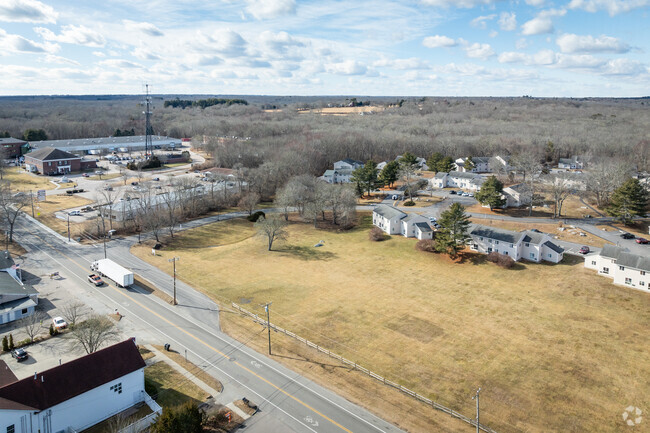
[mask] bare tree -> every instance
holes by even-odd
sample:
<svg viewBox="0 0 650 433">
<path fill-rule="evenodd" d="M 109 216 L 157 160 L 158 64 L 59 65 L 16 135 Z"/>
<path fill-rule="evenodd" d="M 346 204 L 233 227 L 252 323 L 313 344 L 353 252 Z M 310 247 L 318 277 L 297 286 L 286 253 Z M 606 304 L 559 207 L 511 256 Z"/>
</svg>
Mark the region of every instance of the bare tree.
<svg viewBox="0 0 650 433">
<path fill-rule="evenodd" d="M 241 198 L 238 204 L 239 207 L 245 209 L 250 216 L 252 213 L 255 208 L 260 201 L 260 195 L 255 192 L 249 192 Z"/>
<path fill-rule="evenodd" d="M 20 320 L 20 324 L 30 338 L 30 342 L 33 342 L 35 337 L 38 335 L 41 330 L 45 329 L 43 322 L 47 317 L 42 311 L 36 310 L 34 313 L 21 319 Z"/>
<path fill-rule="evenodd" d="M 11 191 L 9 182 L 5 181 L 0 181 L 0 219 L 8 229 L 7 246 L 13 241 L 13 234 L 15 221 L 21 213 L 21 209 L 27 205 L 28 201 L 27 195 L 21 192 L 15 194 Z"/>
<path fill-rule="evenodd" d="M 118 165 L 119 177 L 120 178 L 121 178 L 125 186 L 126 186 L 128 178 L 128 172 L 126 168 L 122 165 Z"/>
<path fill-rule="evenodd" d="M 564 202 L 571 194 L 573 190 L 570 180 L 565 173 L 560 173 L 556 175 L 549 175 L 548 181 L 550 192 L 554 202 L 554 218 L 562 217 L 561 216 L 562 207 Z"/>
<path fill-rule="evenodd" d="M 111 231 L 113 228 L 113 222 L 112 213 L 114 205 L 117 200 L 117 193 L 112 189 L 103 188 L 99 193 L 99 197 L 95 200 L 99 203 L 98 210 L 98 214 L 100 214 L 102 218 L 108 218 Z"/>
<path fill-rule="evenodd" d="M 174 237 L 174 228 L 180 221 L 179 213 L 182 205 L 179 194 L 175 191 L 171 190 L 159 195 L 160 196 L 164 205 L 166 217 L 165 218 L 166 224 L 168 228 L 169 233 L 172 238 Z"/>
<path fill-rule="evenodd" d="M 512 158 L 513 165 L 515 169 L 523 174 L 523 181 L 527 187 L 525 193 L 526 198 L 529 202 L 529 215 L 532 215 L 532 210 L 534 202 L 538 176 L 542 169 L 541 159 L 539 153 L 531 149 L 531 152 L 523 152 Z"/>
<path fill-rule="evenodd" d="M 5 146 L 0 146 L 0 180 L 3 180 L 4 174 L 6 169 L 8 165 L 6 160 L 8 159 L 9 153 L 8 148 L 3 147 Z"/>
<path fill-rule="evenodd" d="M 286 229 L 288 223 L 281 218 L 274 216 L 267 218 L 261 218 L 255 223 L 255 227 L 259 236 L 266 237 L 268 244 L 268 251 L 271 251 L 274 241 L 279 240 L 285 240 L 288 236 L 288 232 Z"/>
<path fill-rule="evenodd" d="M 62 316 L 70 326 L 72 328 L 74 328 L 77 322 L 85 313 L 85 305 L 80 302 L 72 302 L 64 305 L 61 310 L 61 314 Z"/>
<path fill-rule="evenodd" d="M 629 166 L 623 162 L 607 160 L 592 164 L 589 171 L 586 175 L 586 185 L 587 191 L 591 192 L 596 199 L 597 205 L 602 208 L 608 204 L 610 197 L 614 190 L 618 188 L 626 179 L 630 177 L 630 173 Z"/>
<path fill-rule="evenodd" d="M 93 315 L 88 319 L 78 324 L 75 328 L 74 332 L 67 334 L 74 342 L 76 346 L 83 348 L 87 354 L 93 353 L 99 349 L 102 345 L 110 341 L 114 341 L 119 337 L 119 333 L 115 327 L 114 322 L 105 316 Z"/>
</svg>

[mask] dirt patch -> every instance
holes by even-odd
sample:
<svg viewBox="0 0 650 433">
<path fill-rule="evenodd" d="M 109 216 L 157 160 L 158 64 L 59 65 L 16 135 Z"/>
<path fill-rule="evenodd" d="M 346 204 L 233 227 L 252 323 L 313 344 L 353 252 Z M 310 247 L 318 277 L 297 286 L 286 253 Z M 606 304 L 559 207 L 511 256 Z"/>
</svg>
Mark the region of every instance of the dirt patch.
<svg viewBox="0 0 650 433">
<path fill-rule="evenodd" d="M 158 297 L 168 303 L 173 304 L 173 298 L 166 293 L 156 288 L 156 286 L 137 274 L 134 274 L 134 284 L 148 292 Z"/>
<path fill-rule="evenodd" d="M 425 343 L 429 343 L 437 337 L 444 335 L 444 330 L 440 327 L 426 320 L 411 316 L 406 316 L 406 317 L 397 321 L 390 322 L 386 324 L 386 327 L 405 336 Z"/>
<path fill-rule="evenodd" d="M 257 405 L 250 401 L 245 402 L 242 400 L 238 400 L 234 402 L 234 405 L 245 413 L 250 416 L 254 415 L 257 411 Z"/>
</svg>

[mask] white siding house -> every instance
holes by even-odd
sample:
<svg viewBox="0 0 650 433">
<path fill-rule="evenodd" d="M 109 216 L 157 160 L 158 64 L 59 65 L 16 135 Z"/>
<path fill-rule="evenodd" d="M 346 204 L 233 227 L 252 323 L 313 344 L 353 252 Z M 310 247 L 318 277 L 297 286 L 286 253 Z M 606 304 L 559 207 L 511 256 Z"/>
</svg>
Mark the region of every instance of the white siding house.
<svg viewBox="0 0 650 433">
<path fill-rule="evenodd" d="M 428 218 L 417 214 L 408 214 L 388 205 L 380 204 L 373 209 L 373 224 L 381 229 L 389 235 L 400 234 L 406 237 L 415 237 L 419 239 L 432 239 L 433 233 L 428 223 Z"/>
<path fill-rule="evenodd" d="M 585 267 L 589 269 L 597 270 L 598 274 L 612 278 L 614 284 L 635 288 L 646 292 L 650 291 L 650 257 L 643 256 L 630 253 L 619 247 L 611 245 L 605 245 L 599 254 L 585 256 Z"/>
<path fill-rule="evenodd" d="M 401 234 L 406 237 L 417 237 L 416 228 L 416 224 L 426 224 L 428 227 L 428 219 L 420 215 L 412 213 L 405 217 L 401 221 Z"/>
<path fill-rule="evenodd" d="M 354 170 L 360 167 L 363 167 L 363 162 L 348 158 L 346 159 L 335 162 L 333 166 L 334 170 Z"/>
<path fill-rule="evenodd" d="M 448 173 L 438 172 L 434 177 L 429 180 L 431 187 L 436 188 L 444 188 L 448 187 L 465 189 L 469 191 L 479 191 L 481 186 L 484 182 L 485 178 L 479 174 L 454 171 Z"/>
<path fill-rule="evenodd" d="M 446 187 L 447 185 L 447 181 L 448 173 L 442 172 L 437 172 L 434 177 L 429 180 L 429 182 L 432 188 L 439 188 L 441 189 Z"/>
<path fill-rule="evenodd" d="M 333 170 L 326 170 L 323 176 L 323 180 L 329 183 L 335 184 L 346 183 L 350 183 L 352 174 L 354 170 L 348 169 L 335 169 Z"/>
<path fill-rule="evenodd" d="M 470 245 L 470 249 L 479 252 L 487 254 L 491 252 L 495 252 L 510 256 L 516 261 L 523 259 L 539 263 L 543 260 L 558 264 L 562 259 L 564 250 L 552 242 L 550 236 L 545 233 L 529 231 L 518 232 L 486 226 L 480 225 L 474 225 L 469 233 L 471 238 Z"/>
<path fill-rule="evenodd" d="M 145 364 L 134 342 L 130 339 L 125 341 L 21 380 L 12 382 L 0 387 L 0 432 L 33 433 L 52 433 L 84 430 L 114 415 L 143 402 L 151 405 L 153 411 L 159 413 L 160 407 L 147 396 L 144 390 L 144 370 Z"/>
<path fill-rule="evenodd" d="M 22 283 L 20 267 L 15 264 L 8 251 L 0 253 L 0 324 L 8 323 L 33 314 L 38 303 L 38 292 L 30 285 Z"/>
<path fill-rule="evenodd" d="M 528 190 L 528 186 L 524 184 L 518 184 L 503 188 L 503 194 L 506 199 L 506 207 L 519 207 L 531 204 L 530 203 L 530 195 L 526 193 Z"/>
<path fill-rule="evenodd" d="M 560 158 L 558 164 L 558 168 L 563 169 L 583 169 L 584 167 L 584 163 L 580 160 L 578 156 L 574 156 L 570 158 Z"/>
</svg>

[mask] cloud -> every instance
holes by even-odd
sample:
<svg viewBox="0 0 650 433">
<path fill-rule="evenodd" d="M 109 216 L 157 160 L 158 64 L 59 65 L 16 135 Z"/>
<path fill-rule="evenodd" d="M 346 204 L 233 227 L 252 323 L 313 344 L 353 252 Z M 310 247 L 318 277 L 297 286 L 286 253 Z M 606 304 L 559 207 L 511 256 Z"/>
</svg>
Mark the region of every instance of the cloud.
<svg viewBox="0 0 650 433">
<path fill-rule="evenodd" d="M 596 38 L 590 35 L 582 36 L 571 34 L 564 34 L 557 38 L 556 43 L 560 48 L 563 53 L 601 53 L 605 52 L 618 53 L 624 53 L 630 51 L 630 46 L 616 38 L 603 35 Z"/>
<path fill-rule="evenodd" d="M 56 23 L 58 15 L 52 7 L 35 0 L 3 0 L 0 4 L 0 21 L 15 22 L 44 23 Z"/>
<path fill-rule="evenodd" d="M 92 54 L 97 57 L 104 57 L 107 55 L 103 52 L 99 51 L 93 51 Z"/>
<path fill-rule="evenodd" d="M 120 69 L 125 68 L 131 69 L 138 68 L 144 68 L 143 65 L 126 60 L 122 59 L 107 59 L 109 60 L 104 60 L 97 63 L 101 66 L 111 67 Z"/>
<path fill-rule="evenodd" d="M 429 48 L 448 47 L 452 47 L 457 45 L 457 41 L 453 39 L 446 36 L 437 35 L 433 36 L 429 36 L 424 38 L 422 43 L 425 47 Z"/>
<path fill-rule="evenodd" d="M 278 17 L 295 14 L 296 8 L 296 0 L 246 0 L 247 6 L 245 10 L 259 20 L 276 18 Z"/>
<path fill-rule="evenodd" d="M 464 8 L 469 9 L 481 5 L 490 5 L 500 0 L 421 0 L 421 3 L 425 5 L 446 8 L 454 7 L 459 8 Z"/>
<path fill-rule="evenodd" d="M 534 35 L 548 33 L 552 33 L 554 29 L 552 17 L 563 16 L 567 13 L 565 9 L 556 10 L 558 9 L 550 9 L 541 12 L 534 18 L 522 25 L 522 35 Z"/>
<path fill-rule="evenodd" d="M 269 31 L 264 31 L 259 35 L 259 39 L 263 46 L 272 52 L 286 57 L 289 51 L 298 47 L 304 47 L 304 43 L 294 38 L 286 32 L 283 31 L 276 33 Z"/>
<path fill-rule="evenodd" d="M 545 2 L 545 0 L 525 0 L 525 3 L 529 5 L 537 7 L 542 6 Z"/>
<path fill-rule="evenodd" d="M 487 21 L 490 21 L 496 18 L 496 14 L 489 14 L 491 15 L 484 16 L 480 16 L 476 18 L 475 18 L 469 23 L 474 27 L 480 28 L 482 29 L 486 29 L 487 25 Z"/>
<path fill-rule="evenodd" d="M 513 12 L 510 13 L 506 12 L 502 12 L 498 22 L 501 30 L 508 31 L 512 31 L 516 30 L 517 26 L 516 14 Z"/>
<path fill-rule="evenodd" d="M 648 74 L 650 73 L 650 69 L 645 66 L 639 62 L 634 60 L 626 59 L 615 59 L 608 62 L 603 69 L 603 73 L 606 75 L 614 75 L 618 76 L 625 75 L 629 75 L 633 76 L 637 75 Z"/>
<path fill-rule="evenodd" d="M 378 67 L 391 67 L 398 70 L 419 70 L 430 69 L 429 65 L 428 65 L 418 58 L 413 57 L 406 59 L 398 59 L 392 60 L 384 58 L 373 63 L 373 66 Z"/>
<path fill-rule="evenodd" d="M 471 58 L 477 58 L 485 60 L 495 54 L 490 45 L 488 44 L 476 43 L 472 43 L 474 44 L 469 44 L 463 47 L 465 51 L 467 56 Z"/>
<path fill-rule="evenodd" d="M 498 81 L 527 81 L 540 78 L 536 71 L 520 69 L 489 69 L 480 65 L 470 64 L 465 64 L 459 65 L 453 63 L 435 67 L 434 71 L 445 74 L 466 76 Z"/>
<path fill-rule="evenodd" d="M 0 51 L 32 53 L 52 53 L 56 52 L 60 49 L 60 45 L 49 43 L 40 43 L 27 39 L 22 36 L 14 34 L 9 34 L 0 28 Z"/>
<path fill-rule="evenodd" d="M 582 9 L 586 11 L 594 13 L 600 10 L 605 10 L 612 16 L 633 10 L 650 6 L 650 0 L 571 0 L 568 6 L 569 9 Z"/>
<path fill-rule="evenodd" d="M 46 54 L 44 58 L 44 62 L 48 63 L 71 64 L 76 66 L 80 66 L 82 65 L 78 62 L 74 60 L 59 56 L 50 54 Z"/>
<path fill-rule="evenodd" d="M 133 56 L 141 60 L 159 60 L 162 58 L 157 54 L 153 53 L 149 48 L 142 46 L 138 47 L 136 47 L 131 53 Z"/>
<path fill-rule="evenodd" d="M 517 52 L 502 52 L 498 57 L 498 61 L 501 63 L 522 63 L 527 61 L 528 57 L 526 54 Z"/>
<path fill-rule="evenodd" d="M 151 36 L 158 37 L 162 36 L 165 34 L 153 24 L 146 22 L 137 22 L 129 20 L 122 20 L 123 23 L 127 29 L 139 31 Z"/>
<path fill-rule="evenodd" d="M 44 40 L 95 47 L 103 47 L 106 41 L 101 34 L 89 28 L 82 25 L 77 26 L 73 25 L 65 25 L 61 27 L 61 32 L 58 36 L 50 30 L 42 27 L 38 27 L 34 29 Z"/>
<path fill-rule="evenodd" d="M 364 75 L 368 70 L 366 66 L 359 62 L 355 60 L 347 60 L 347 61 L 325 65 L 325 70 L 330 73 L 341 75 Z"/>
<path fill-rule="evenodd" d="M 199 39 L 205 44 L 196 48 L 202 50 L 213 51 L 232 56 L 242 56 L 246 54 L 248 43 L 240 34 L 230 29 L 220 29 L 210 35 L 199 34 Z"/>
</svg>

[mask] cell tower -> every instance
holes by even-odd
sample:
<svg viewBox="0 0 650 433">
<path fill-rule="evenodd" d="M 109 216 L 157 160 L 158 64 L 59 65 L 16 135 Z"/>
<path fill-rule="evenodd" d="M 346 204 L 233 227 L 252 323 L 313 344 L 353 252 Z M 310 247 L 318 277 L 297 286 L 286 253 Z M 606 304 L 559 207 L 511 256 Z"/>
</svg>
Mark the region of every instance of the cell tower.
<svg viewBox="0 0 650 433">
<path fill-rule="evenodd" d="M 149 153 L 153 152 L 152 135 L 151 120 L 152 108 L 151 104 L 152 100 L 151 96 L 149 94 L 149 85 L 145 83 L 145 100 L 144 102 L 147 110 L 142 113 L 145 114 L 145 158 L 149 160 Z"/>
</svg>

